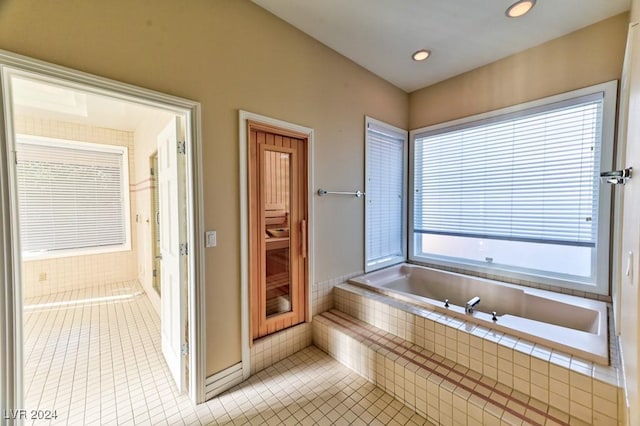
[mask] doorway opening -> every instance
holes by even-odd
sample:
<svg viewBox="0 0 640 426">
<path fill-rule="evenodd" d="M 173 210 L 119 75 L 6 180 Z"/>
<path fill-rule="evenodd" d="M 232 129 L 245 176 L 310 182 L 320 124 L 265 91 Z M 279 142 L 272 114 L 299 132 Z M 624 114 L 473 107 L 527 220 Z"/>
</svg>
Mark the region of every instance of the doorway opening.
<svg viewBox="0 0 640 426">
<path fill-rule="evenodd" d="M 89 407 L 104 412 L 115 404 L 130 404 L 117 412 L 132 412 L 134 406 L 149 397 L 151 384 L 156 391 L 171 385 L 173 398 L 186 398 L 199 403 L 203 398 L 202 337 L 197 335 L 202 309 L 196 305 L 198 285 L 195 229 L 201 226 L 196 219 L 195 179 L 194 127 L 198 104 L 136 89 L 115 83 L 88 76 L 67 79 L 72 72 L 39 63 L 42 73 L 2 64 L 3 107 L 5 113 L 7 165 L 9 184 L 4 189 L 11 203 L 11 254 L 13 258 L 12 305 L 2 307 L 13 320 L 14 342 L 7 347 L 15 365 L 9 381 L 8 406 L 55 410 L 58 416 L 84 415 Z M 124 390 L 131 396 L 127 402 L 114 398 Z M 149 158 L 156 157 L 159 168 L 149 167 Z M 150 174 L 160 169 L 161 180 Z"/>
</svg>

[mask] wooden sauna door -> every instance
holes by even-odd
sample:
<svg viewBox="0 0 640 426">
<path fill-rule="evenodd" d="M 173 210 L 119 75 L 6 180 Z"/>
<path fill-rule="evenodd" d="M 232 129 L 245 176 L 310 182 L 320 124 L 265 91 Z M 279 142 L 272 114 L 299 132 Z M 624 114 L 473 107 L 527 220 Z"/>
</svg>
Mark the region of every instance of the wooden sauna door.
<svg viewBox="0 0 640 426">
<path fill-rule="evenodd" d="M 249 204 L 251 315 L 251 335 L 254 340 L 305 321 L 307 287 L 307 172 L 307 137 L 249 121 Z"/>
</svg>

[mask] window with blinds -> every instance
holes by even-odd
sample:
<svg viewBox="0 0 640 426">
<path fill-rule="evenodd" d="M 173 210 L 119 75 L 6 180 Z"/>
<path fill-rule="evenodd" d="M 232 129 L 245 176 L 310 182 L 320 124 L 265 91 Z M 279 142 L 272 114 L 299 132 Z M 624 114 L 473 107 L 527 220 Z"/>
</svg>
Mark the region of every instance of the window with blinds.
<svg viewBox="0 0 640 426">
<path fill-rule="evenodd" d="M 511 271 L 533 276 L 555 277 L 560 281 L 595 285 L 597 262 L 598 236 L 609 226 L 607 213 L 602 217 L 603 208 L 601 204 L 599 175 L 602 164 L 612 164 L 611 146 L 603 159 L 603 127 L 605 111 L 605 90 L 590 93 L 491 116 L 413 132 L 413 191 L 412 214 L 413 258 L 431 261 L 445 261 L 456 266 L 461 263 L 481 266 L 483 271 Z M 607 144 L 612 145 L 612 132 L 608 131 Z"/>
<path fill-rule="evenodd" d="M 16 143 L 17 157 L 17 179 L 21 245 L 24 255 L 51 254 L 72 251 L 81 251 L 120 247 L 125 248 L 128 244 L 128 190 L 128 173 L 126 148 L 122 147 L 41 139 L 28 136 L 19 136 Z"/>
<path fill-rule="evenodd" d="M 369 271 L 393 264 L 402 262 L 406 260 L 406 228 L 404 219 L 406 215 L 406 151 L 407 139 L 406 132 L 402 130 L 370 118 L 366 119 L 366 172 L 365 191 L 366 195 L 365 220 L 365 270 Z"/>
</svg>

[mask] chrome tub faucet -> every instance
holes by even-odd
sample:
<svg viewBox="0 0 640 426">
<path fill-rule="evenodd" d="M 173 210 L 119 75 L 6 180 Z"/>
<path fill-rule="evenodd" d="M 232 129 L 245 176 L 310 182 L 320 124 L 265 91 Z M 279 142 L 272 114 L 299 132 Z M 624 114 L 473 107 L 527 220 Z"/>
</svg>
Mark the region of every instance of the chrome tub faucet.
<svg viewBox="0 0 640 426">
<path fill-rule="evenodd" d="M 476 296 L 469 300 L 465 305 L 465 312 L 469 314 L 473 314 L 474 309 L 480 302 L 480 297 Z"/>
</svg>

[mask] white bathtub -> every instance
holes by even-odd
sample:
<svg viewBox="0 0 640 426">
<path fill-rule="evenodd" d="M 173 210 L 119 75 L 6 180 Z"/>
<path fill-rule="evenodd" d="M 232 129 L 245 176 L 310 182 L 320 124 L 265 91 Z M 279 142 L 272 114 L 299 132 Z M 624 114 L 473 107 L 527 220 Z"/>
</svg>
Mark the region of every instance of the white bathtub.
<svg viewBox="0 0 640 426">
<path fill-rule="evenodd" d="M 603 302 L 542 290 L 517 286 L 490 280 L 408 264 L 401 264 L 351 279 L 350 283 L 390 296 L 473 322 L 512 335 L 604 365 L 608 365 L 609 359 L 607 316 L 607 305 Z M 477 295 L 481 300 L 470 315 L 465 312 L 465 303 Z M 497 312 L 497 321 L 492 321 L 492 312 Z M 449 302 L 449 307 L 445 307 L 446 298 Z"/>
</svg>

